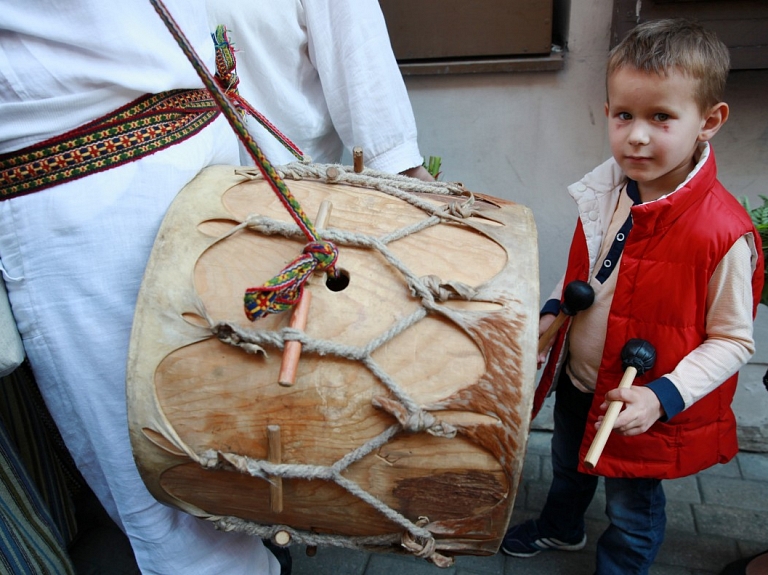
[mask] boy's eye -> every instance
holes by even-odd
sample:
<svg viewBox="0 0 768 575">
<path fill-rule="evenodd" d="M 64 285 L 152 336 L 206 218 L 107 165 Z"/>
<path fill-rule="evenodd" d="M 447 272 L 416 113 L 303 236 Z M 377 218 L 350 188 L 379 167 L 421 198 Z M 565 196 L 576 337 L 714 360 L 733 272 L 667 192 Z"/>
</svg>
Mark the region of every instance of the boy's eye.
<svg viewBox="0 0 768 575">
<path fill-rule="evenodd" d="M 663 122 L 668 120 L 669 119 L 669 115 L 665 113 L 658 113 L 654 115 L 654 119 L 657 121 Z"/>
<path fill-rule="evenodd" d="M 627 121 L 632 119 L 632 115 L 630 113 L 626 112 L 618 112 L 617 117 L 621 120 Z"/>
</svg>

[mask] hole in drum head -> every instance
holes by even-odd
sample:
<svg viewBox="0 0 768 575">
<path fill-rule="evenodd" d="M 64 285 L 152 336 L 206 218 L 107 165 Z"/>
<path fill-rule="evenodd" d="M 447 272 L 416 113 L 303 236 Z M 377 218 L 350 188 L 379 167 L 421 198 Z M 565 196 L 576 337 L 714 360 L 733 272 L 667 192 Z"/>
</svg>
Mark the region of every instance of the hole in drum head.
<svg viewBox="0 0 768 575">
<path fill-rule="evenodd" d="M 350 281 L 350 277 L 347 271 L 343 269 L 337 269 L 337 276 L 333 277 L 329 275 L 326 278 L 326 287 L 330 290 L 334 292 L 338 292 L 342 291 L 348 287 Z"/>
</svg>

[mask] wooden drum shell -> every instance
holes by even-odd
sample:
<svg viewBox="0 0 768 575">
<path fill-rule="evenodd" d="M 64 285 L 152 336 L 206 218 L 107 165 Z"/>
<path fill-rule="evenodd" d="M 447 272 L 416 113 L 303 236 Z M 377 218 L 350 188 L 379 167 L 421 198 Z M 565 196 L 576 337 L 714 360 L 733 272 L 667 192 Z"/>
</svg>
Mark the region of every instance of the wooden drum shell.
<svg viewBox="0 0 768 575">
<path fill-rule="evenodd" d="M 256 461 L 274 459 L 268 445 L 267 427 L 279 428 L 279 463 L 327 468 L 397 424 L 397 398 L 368 367 L 333 353 L 302 353 L 294 386 L 277 385 L 282 350 L 265 345 L 265 354 L 250 354 L 221 342 L 211 333 L 211 325 L 224 321 L 248 330 L 279 332 L 289 324 L 290 311 L 249 322 L 243 311 L 243 291 L 265 283 L 301 252 L 306 240 L 244 229 L 223 237 L 253 212 L 290 225 L 292 219 L 264 180 L 248 178 L 229 165 L 207 168 L 179 194 L 162 222 L 140 291 L 130 345 L 127 384 L 130 435 L 137 465 L 148 490 L 160 501 L 205 519 L 237 518 L 261 526 L 287 526 L 296 532 L 361 540 L 406 532 L 406 528 L 335 481 L 320 478 L 258 477 L 234 469 L 221 454 L 230 454 Z M 408 521 L 425 523 L 439 551 L 448 555 L 496 553 L 512 512 L 527 442 L 535 378 L 539 299 L 536 229 L 529 209 L 510 202 L 478 195 L 473 217 L 443 223 L 389 242 L 386 248 L 417 277 L 432 275 L 476 290 L 471 302 L 458 299 L 437 302 L 426 316 L 371 352 L 372 359 L 427 414 L 457 430 L 455 437 L 398 431 L 389 441 L 343 469 L 341 476 Z M 421 299 L 413 295 L 401 274 L 380 251 L 339 243 L 339 267 L 349 275 L 349 287 L 334 293 L 321 280 L 309 282 L 312 295 L 306 335 L 347 348 L 363 347 L 421 308 Z M 312 220 L 324 198 L 334 203 L 327 229 L 380 237 L 427 217 L 421 209 L 376 189 L 306 178 L 293 181 L 286 176 L 287 185 Z M 428 193 L 422 200 L 440 206 L 446 200 Z M 400 546 L 372 543 L 364 547 L 396 551 Z M 279 509 L 273 499 L 277 482 L 282 485 Z"/>
</svg>

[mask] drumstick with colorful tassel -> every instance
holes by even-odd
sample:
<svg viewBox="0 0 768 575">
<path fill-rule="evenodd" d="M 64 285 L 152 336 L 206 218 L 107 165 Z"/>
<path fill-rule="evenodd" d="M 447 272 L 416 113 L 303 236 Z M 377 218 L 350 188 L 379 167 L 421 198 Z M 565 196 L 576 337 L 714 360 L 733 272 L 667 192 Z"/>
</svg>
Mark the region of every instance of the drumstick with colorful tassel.
<svg viewBox="0 0 768 575">
<path fill-rule="evenodd" d="M 302 346 L 300 341 L 290 340 L 285 342 L 281 366 L 277 382 L 282 386 L 287 387 L 294 385 Z M 310 280 L 304 287 L 301 298 L 295 307 L 289 325 L 292 328 L 304 330 L 306 326 L 311 299 L 311 293 L 307 286 L 313 282 Z M 325 200 L 320 205 L 315 222 L 315 228 L 319 230 L 325 227 L 330 216 L 332 205 L 331 201 Z"/>
</svg>

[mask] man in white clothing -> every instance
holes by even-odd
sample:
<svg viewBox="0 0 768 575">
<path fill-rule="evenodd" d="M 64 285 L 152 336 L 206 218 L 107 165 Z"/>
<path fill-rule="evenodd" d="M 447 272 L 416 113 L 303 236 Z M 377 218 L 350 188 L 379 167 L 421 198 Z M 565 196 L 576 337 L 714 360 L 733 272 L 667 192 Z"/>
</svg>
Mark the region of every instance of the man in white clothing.
<svg viewBox="0 0 768 575">
<path fill-rule="evenodd" d="M 384 18 L 377 0 L 268 0 L 256 3 L 245 0 L 206 0 L 211 29 L 224 24 L 236 51 L 240 94 L 316 163 L 339 163 L 345 148 L 348 152 L 358 145 L 364 150 L 366 167 L 390 173 L 401 173 L 427 180 L 434 180 L 422 165 L 423 159 L 418 149 L 416 124 L 406 89 L 393 54 Z M 248 126 L 272 164 L 285 164 L 295 159 L 273 136 L 251 119 Z M 253 164 L 242 153 L 244 163 Z"/>
<path fill-rule="evenodd" d="M 146 105 L 204 97 L 198 77 L 147 0 L 126 0 L 116 3 L 97 0 L 30 2 L 22 0 L 5 0 L 0 15 L 0 266 L 28 358 L 47 404 L 78 467 L 110 515 L 130 539 L 139 568 L 146 574 L 278 575 L 280 566 L 257 537 L 216 531 L 213 525 L 156 502 L 145 488 L 132 458 L 126 415 L 125 368 L 134 307 L 144 268 L 161 221 L 175 194 L 205 166 L 217 163 L 239 164 L 237 140 L 224 119 L 214 111 L 193 119 L 174 141 L 128 161 L 107 154 L 97 162 L 86 157 L 118 144 L 97 133 L 94 148 L 62 151 L 63 142 L 51 139 L 103 117 L 126 119 L 120 109 L 130 102 Z M 213 67 L 214 55 L 203 0 L 166 0 L 166 4 L 209 68 Z M 43 149 L 53 160 L 38 172 L 30 157 L 35 149 Z M 72 170 L 60 171 L 58 167 L 72 161 Z M 137 150 L 129 143 L 124 151 L 128 156 Z"/>
</svg>

